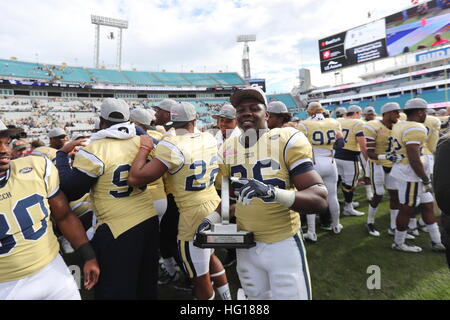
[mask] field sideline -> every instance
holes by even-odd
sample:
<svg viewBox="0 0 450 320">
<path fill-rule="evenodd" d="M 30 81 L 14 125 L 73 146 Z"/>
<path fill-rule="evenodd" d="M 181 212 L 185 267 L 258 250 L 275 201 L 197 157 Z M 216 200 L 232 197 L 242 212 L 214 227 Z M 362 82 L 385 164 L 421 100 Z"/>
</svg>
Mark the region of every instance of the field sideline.
<svg viewBox="0 0 450 320">
<path fill-rule="evenodd" d="M 394 238 L 388 235 L 387 230 L 390 221 L 388 202 L 384 201 L 381 206 L 376 219 L 376 225 L 381 234 L 380 238 L 369 237 L 365 228 L 367 216 L 359 217 L 340 217 L 345 230 L 339 235 L 335 235 L 317 228 L 319 240 L 316 244 L 306 243 L 308 261 L 311 275 L 313 300 L 406 300 L 426 299 L 435 300 L 450 300 L 450 286 L 448 282 L 450 272 L 446 264 L 445 255 L 437 253 L 431 251 L 429 235 L 422 233 L 413 243 L 423 248 L 423 252 L 418 254 L 411 254 L 394 251 L 390 248 Z M 171 286 L 160 286 L 160 300 L 187 300 L 192 299 L 189 293 L 176 290 Z M 381 290 L 368 290 L 367 285 L 367 279 L 371 276 L 367 272 L 367 268 L 374 265 L 380 267 L 381 273 Z M 234 266 L 226 269 L 233 298 L 235 300 L 239 282 Z M 359 187 L 354 200 L 361 203 L 360 211 L 367 212 L 367 203 L 365 199 L 364 188 Z M 65 257 L 67 264 L 76 264 L 78 260 L 75 254 Z M 92 299 L 92 293 L 82 290 L 83 299 Z M 225 253 L 220 250 L 216 254 L 221 258 Z"/>
</svg>

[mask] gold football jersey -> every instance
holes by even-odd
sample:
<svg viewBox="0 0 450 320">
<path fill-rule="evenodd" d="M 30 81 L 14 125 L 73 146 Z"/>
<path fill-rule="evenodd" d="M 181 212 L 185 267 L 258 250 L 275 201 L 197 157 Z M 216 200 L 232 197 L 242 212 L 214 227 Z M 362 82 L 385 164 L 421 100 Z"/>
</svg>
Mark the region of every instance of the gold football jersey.
<svg viewBox="0 0 450 320">
<path fill-rule="evenodd" d="M 182 241 L 193 241 L 196 229 L 203 219 L 216 209 L 220 201 L 219 197 L 214 186 L 215 179 L 218 173 L 217 143 L 215 138 L 210 133 L 189 133 L 181 136 L 165 136 L 164 140 L 159 143 L 155 150 L 155 157 L 166 165 L 168 169 L 168 173 L 166 177 L 166 183 L 169 185 L 180 213 L 179 228 L 178 239 Z M 200 207 L 204 207 L 204 210 L 196 210 Z"/>
<path fill-rule="evenodd" d="M 227 140 L 222 147 L 219 153 L 220 158 L 219 163 L 223 177 L 252 178 L 282 189 L 291 189 L 295 187 L 291 182 L 290 172 L 303 163 L 312 162 L 312 147 L 305 135 L 294 128 L 276 128 L 262 135 L 254 145 L 246 148 L 239 137 L 234 137 Z M 299 214 L 275 202 L 267 202 L 255 197 L 248 207 L 238 202 L 235 213 L 239 230 L 253 231 L 256 241 L 267 243 L 275 243 L 286 239 L 297 233 L 300 227 Z"/>
<path fill-rule="evenodd" d="M 392 134 L 392 138 L 391 151 L 395 152 L 400 155 L 404 155 L 404 159 L 401 162 L 401 164 L 410 164 L 407 156 L 406 146 L 409 144 L 418 144 L 422 147 L 426 143 L 428 138 L 427 133 L 426 127 L 422 124 L 417 122 L 411 121 L 403 121 L 398 123 L 393 127 Z"/>
<path fill-rule="evenodd" d="M 47 201 L 59 192 L 59 177 L 56 167 L 45 157 L 26 157 L 12 161 L 6 177 L 7 181 L 5 186 L 0 189 L 0 282 L 12 281 L 27 277 L 39 271 L 55 258 L 59 250 L 59 245 L 54 234 L 50 217 L 50 208 Z"/>
<path fill-rule="evenodd" d="M 363 133 L 364 120 L 356 119 L 344 119 L 340 121 L 342 129 L 342 133 L 344 137 L 345 143 L 343 149 L 356 152 L 361 152 L 360 146 L 357 141 L 357 134 Z"/>
<path fill-rule="evenodd" d="M 336 140 L 337 133 L 341 132 L 341 128 L 340 124 L 337 120 L 329 118 L 322 121 L 311 120 L 307 120 L 300 123 L 298 129 L 303 133 L 304 133 L 308 140 L 311 144 L 313 148 L 323 148 L 329 150 L 333 150 L 333 147 Z"/>
<path fill-rule="evenodd" d="M 54 148 L 45 146 L 41 147 L 39 147 L 33 150 L 34 151 L 30 154 L 36 156 L 42 156 L 46 157 L 52 161 L 53 163 L 56 159 L 56 154 L 58 150 Z"/>
<path fill-rule="evenodd" d="M 375 142 L 375 153 L 378 155 L 383 155 L 391 151 L 392 139 L 391 134 L 392 130 L 388 128 L 379 120 L 368 121 L 364 126 L 364 134 L 367 140 Z M 383 166 L 389 168 L 393 166 L 392 162 L 387 160 L 376 160 L 370 159 L 370 161 Z"/>
<path fill-rule="evenodd" d="M 423 154 L 427 155 L 431 155 L 435 153 L 436 152 L 437 144 L 439 140 L 439 134 L 441 127 L 441 122 L 437 117 L 428 115 L 426 119 L 424 124 L 427 129 L 428 137 L 427 141 L 423 148 Z"/>
<path fill-rule="evenodd" d="M 70 202 L 69 204 L 72 211 L 79 217 L 80 217 L 86 214 L 86 213 L 93 212 L 93 209 L 89 194 L 86 194 L 81 198 L 75 201 Z"/>
<path fill-rule="evenodd" d="M 98 219 L 98 226 L 106 223 L 109 227 L 114 237 L 117 238 L 123 233 L 142 222 L 156 215 L 156 211 L 153 207 L 151 193 L 148 187 L 135 188 L 127 186 L 127 179 L 131 165 L 140 147 L 140 137 L 124 140 L 107 138 L 94 141 L 76 154 L 73 166 L 91 177 L 98 179 L 95 185 L 91 188 L 90 193 L 92 203 L 94 211 Z"/>
</svg>

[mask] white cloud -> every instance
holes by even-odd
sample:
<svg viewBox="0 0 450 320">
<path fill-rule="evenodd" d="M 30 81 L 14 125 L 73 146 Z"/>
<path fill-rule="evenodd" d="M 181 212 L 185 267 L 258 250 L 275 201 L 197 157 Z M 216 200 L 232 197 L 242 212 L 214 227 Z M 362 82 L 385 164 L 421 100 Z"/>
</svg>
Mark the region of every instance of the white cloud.
<svg viewBox="0 0 450 320">
<path fill-rule="evenodd" d="M 376 14 L 380 17 L 392 13 L 408 5 L 407 1 L 393 0 L 362 1 L 356 0 L 261 0 L 257 1 L 247 0 L 80 0 L 65 1 L 51 0 L 21 0 L 17 1 L 3 1 L 0 13 L 0 50 L 1 58 L 17 57 L 22 60 L 55 63 L 65 62 L 89 67 L 93 66 L 94 27 L 90 23 L 90 15 L 94 14 L 130 20 L 130 28 L 124 32 L 123 68 L 155 71 L 163 69 L 176 72 L 193 70 L 197 72 L 234 71 L 241 73 L 242 45 L 235 43 L 237 34 L 257 33 L 257 42 L 251 44 L 251 63 L 253 77 L 267 78 L 269 91 L 288 92 L 297 82 L 298 69 L 302 66 L 311 67 L 314 84 L 324 85 L 333 81 L 332 76 L 319 74 L 317 39 L 348 29 L 367 22 L 367 12 L 376 6 Z M 113 28 L 103 28 L 101 35 L 101 60 L 109 67 L 115 65 L 116 43 L 105 37 Z"/>
</svg>

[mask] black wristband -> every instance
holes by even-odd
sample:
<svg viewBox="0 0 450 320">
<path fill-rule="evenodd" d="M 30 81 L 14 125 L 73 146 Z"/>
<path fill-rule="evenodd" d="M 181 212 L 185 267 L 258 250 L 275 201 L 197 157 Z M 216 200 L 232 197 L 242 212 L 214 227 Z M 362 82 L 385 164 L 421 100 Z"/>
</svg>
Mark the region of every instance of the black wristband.
<svg viewBox="0 0 450 320">
<path fill-rule="evenodd" d="M 80 253 L 82 257 L 85 262 L 89 260 L 96 259 L 95 251 L 94 250 L 89 242 L 86 242 L 77 249 L 76 251 Z"/>
</svg>

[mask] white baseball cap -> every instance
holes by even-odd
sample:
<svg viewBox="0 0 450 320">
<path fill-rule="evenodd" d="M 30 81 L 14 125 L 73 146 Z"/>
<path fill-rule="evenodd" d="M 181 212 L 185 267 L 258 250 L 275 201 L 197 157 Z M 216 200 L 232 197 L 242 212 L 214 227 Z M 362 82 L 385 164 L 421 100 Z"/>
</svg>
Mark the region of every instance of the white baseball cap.
<svg viewBox="0 0 450 320">
<path fill-rule="evenodd" d="M 178 103 L 172 107 L 170 112 L 171 116 L 171 122 L 170 122 L 165 125 L 170 126 L 171 126 L 175 128 L 179 128 L 184 126 L 185 125 L 189 122 L 196 119 L 197 115 L 195 107 L 191 104 L 186 102 L 181 102 L 183 103 Z"/>
<path fill-rule="evenodd" d="M 130 113 L 129 106 L 124 100 L 112 98 L 108 98 L 102 101 L 100 116 L 104 119 L 109 121 L 114 122 L 120 123 L 129 121 Z M 111 117 L 112 113 L 116 113 L 121 118 L 115 117 Z"/>
<path fill-rule="evenodd" d="M 155 120 L 155 119 L 151 113 L 143 108 L 136 108 L 131 111 L 130 116 L 130 120 L 135 121 L 142 124 L 143 125 L 149 130 L 151 126 L 151 122 Z"/>
<path fill-rule="evenodd" d="M 365 114 L 375 114 L 375 115 L 377 114 L 374 108 L 370 106 L 369 106 L 365 108 L 363 112 Z"/>
<path fill-rule="evenodd" d="M 341 115 L 345 115 L 347 112 L 346 108 L 342 107 L 340 107 L 336 109 L 335 112 L 337 114 Z"/>
<path fill-rule="evenodd" d="M 280 101 L 276 101 L 269 103 L 269 104 L 267 108 L 267 112 L 275 114 L 287 114 L 289 113 L 288 109 L 284 103 Z"/>
<path fill-rule="evenodd" d="M 178 103 L 178 102 L 172 99 L 165 99 L 161 101 L 157 106 L 153 106 L 153 108 L 155 108 L 163 110 L 167 112 L 170 112 L 172 107 L 177 105 Z"/>
<path fill-rule="evenodd" d="M 418 98 L 413 98 L 415 99 L 408 100 L 405 105 L 405 110 L 420 109 L 426 109 L 428 108 L 428 104 L 424 99 Z"/>
<path fill-rule="evenodd" d="M 250 87 L 236 91 L 230 98 L 231 104 L 235 107 L 237 107 L 243 100 L 251 98 L 255 99 L 266 106 L 268 105 L 266 96 L 264 92 L 261 88 L 257 87 Z"/>
<path fill-rule="evenodd" d="M 63 136 L 67 136 L 67 134 L 64 129 L 60 128 L 53 128 L 55 129 L 51 129 L 48 133 L 48 137 L 51 138 Z"/>
<path fill-rule="evenodd" d="M 388 102 L 390 103 L 386 103 L 381 109 L 381 113 L 384 114 L 392 111 L 401 110 L 400 105 L 398 103 L 394 102 Z"/>
<path fill-rule="evenodd" d="M 352 113 L 361 112 L 362 114 L 362 110 L 361 107 L 360 107 L 356 105 L 354 105 L 350 106 L 347 110 L 347 115 L 348 113 Z"/>
<path fill-rule="evenodd" d="M 230 104 L 226 104 L 221 107 L 219 114 L 211 116 L 216 119 L 219 118 L 225 118 L 233 120 L 236 119 L 236 109 Z"/>
</svg>

